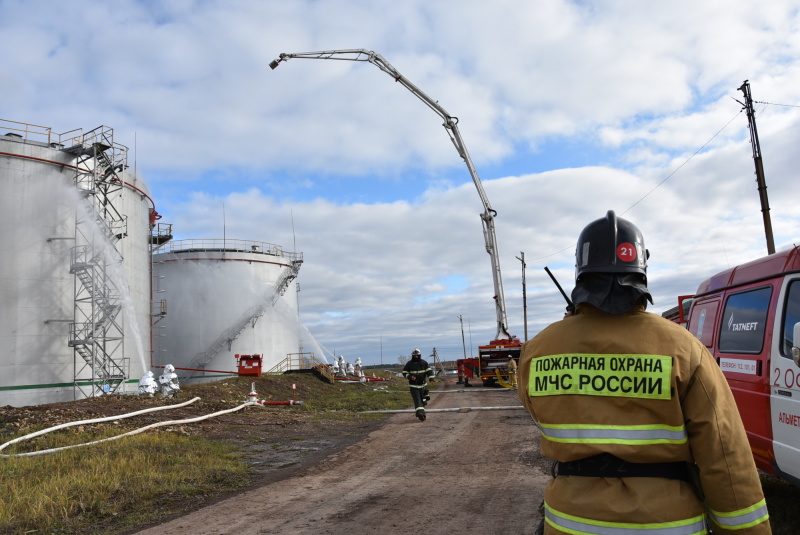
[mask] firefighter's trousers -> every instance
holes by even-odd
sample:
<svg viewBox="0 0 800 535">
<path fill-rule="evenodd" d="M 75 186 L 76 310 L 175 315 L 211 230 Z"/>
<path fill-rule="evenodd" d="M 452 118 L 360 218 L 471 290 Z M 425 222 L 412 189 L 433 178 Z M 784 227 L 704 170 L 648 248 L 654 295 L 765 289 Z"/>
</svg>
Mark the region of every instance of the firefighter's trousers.
<svg viewBox="0 0 800 535">
<path fill-rule="evenodd" d="M 410 388 L 410 392 L 414 403 L 415 409 L 418 413 L 420 411 L 424 412 L 424 408 L 430 398 L 428 391 L 426 386 L 415 386 L 411 385 Z"/>
</svg>

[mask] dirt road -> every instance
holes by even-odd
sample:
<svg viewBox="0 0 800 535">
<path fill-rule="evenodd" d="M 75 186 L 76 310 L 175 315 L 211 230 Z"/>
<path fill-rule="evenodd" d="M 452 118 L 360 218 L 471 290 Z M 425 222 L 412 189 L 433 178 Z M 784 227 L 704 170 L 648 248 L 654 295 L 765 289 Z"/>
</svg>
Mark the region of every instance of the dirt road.
<svg viewBox="0 0 800 535">
<path fill-rule="evenodd" d="M 436 383 L 426 422 L 419 422 L 412 413 L 396 414 L 364 439 L 289 477 L 219 502 L 195 512 L 139 532 L 143 535 L 218 534 L 359 534 L 366 533 L 401 534 L 504 533 L 527 534 L 533 532 L 540 519 L 538 509 L 548 477 L 549 464 L 539 456 L 538 432 L 526 410 L 478 410 L 436 413 L 435 409 L 476 407 L 520 406 L 515 391 L 503 389 L 460 389 L 459 384 Z"/>
</svg>

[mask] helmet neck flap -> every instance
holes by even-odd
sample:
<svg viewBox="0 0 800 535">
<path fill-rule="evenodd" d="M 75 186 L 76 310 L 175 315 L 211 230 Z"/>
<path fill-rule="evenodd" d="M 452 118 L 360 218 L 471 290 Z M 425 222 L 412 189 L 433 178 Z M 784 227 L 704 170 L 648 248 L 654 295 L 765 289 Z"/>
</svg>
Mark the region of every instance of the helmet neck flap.
<svg viewBox="0 0 800 535">
<path fill-rule="evenodd" d="M 575 305 L 587 303 L 609 314 L 622 314 L 629 311 L 638 304 L 642 304 L 646 308 L 648 300 L 652 305 L 653 300 L 646 284 L 646 279 L 641 274 L 632 274 L 592 273 L 581 276 L 572 292 L 572 300 Z"/>
</svg>

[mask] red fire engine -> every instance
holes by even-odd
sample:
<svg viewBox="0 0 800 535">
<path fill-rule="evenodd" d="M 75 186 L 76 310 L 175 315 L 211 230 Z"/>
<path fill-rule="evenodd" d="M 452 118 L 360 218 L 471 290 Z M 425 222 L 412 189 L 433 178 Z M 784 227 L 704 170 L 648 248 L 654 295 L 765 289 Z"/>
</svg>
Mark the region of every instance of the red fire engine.
<svg viewBox="0 0 800 535">
<path fill-rule="evenodd" d="M 506 387 L 516 386 L 516 379 L 514 375 L 521 350 L 521 341 L 515 337 L 508 340 L 493 340 L 490 344 L 478 347 L 478 358 L 457 359 L 458 383 L 469 387 L 471 380 L 481 380 L 484 386 L 494 386 L 498 385 Z M 508 363 L 512 358 L 516 362 L 513 364 Z"/>
</svg>

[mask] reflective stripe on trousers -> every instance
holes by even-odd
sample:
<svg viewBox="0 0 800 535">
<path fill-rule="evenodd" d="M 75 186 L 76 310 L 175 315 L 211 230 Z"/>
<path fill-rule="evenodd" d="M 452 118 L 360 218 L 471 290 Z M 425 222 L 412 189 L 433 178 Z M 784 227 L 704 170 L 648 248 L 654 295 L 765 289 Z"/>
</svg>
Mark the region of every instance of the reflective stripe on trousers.
<svg viewBox="0 0 800 535">
<path fill-rule="evenodd" d="M 765 521 L 769 518 L 765 499 L 750 507 L 736 511 L 724 513 L 710 510 L 710 516 L 714 523 L 725 528 L 735 530 L 747 528 Z"/>
<path fill-rule="evenodd" d="M 652 444 L 675 444 L 684 443 L 688 440 L 684 426 L 651 425 L 610 425 L 550 424 L 540 422 L 541 431 L 545 438 L 554 442 L 573 443 L 591 443 L 637 445 Z"/>
<path fill-rule="evenodd" d="M 545 503 L 545 521 L 554 528 L 575 535 L 635 535 L 639 534 L 654 535 L 698 535 L 707 533 L 705 525 L 705 515 L 700 515 L 689 519 L 670 522 L 646 524 L 609 522 L 589 519 L 563 513 L 555 510 Z"/>
</svg>

